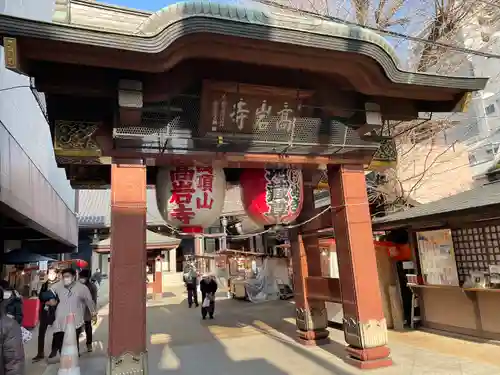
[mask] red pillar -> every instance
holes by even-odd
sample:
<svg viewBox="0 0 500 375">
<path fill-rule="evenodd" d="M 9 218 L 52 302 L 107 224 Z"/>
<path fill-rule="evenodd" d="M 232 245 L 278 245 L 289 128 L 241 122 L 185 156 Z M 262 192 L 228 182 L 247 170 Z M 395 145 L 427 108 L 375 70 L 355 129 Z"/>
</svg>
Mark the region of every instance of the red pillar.
<svg viewBox="0 0 500 375">
<path fill-rule="evenodd" d="M 110 282 L 110 310 L 108 355 L 109 357 L 107 374 L 111 375 L 129 373 L 146 374 L 147 366 L 146 329 L 146 184 L 146 169 L 144 165 L 128 161 L 123 164 L 118 163 L 112 165 L 111 174 L 111 259 Z"/>
<path fill-rule="evenodd" d="M 324 301 L 315 299 L 315 300 L 308 298 L 307 281 L 307 277 L 317 277 L 321 276 L 321 257 L 318 240 L 317 230 L 322 228 L 321 218 L 317 218 L 306 225 L 295 229 L 290 229 L 290 239 L 292 258 L 293 279 L 294 285 L 294 295 L 296 307 L 296 321 L 299 340 L 304 344 L 309 345 L 318 345 L 328 342 L 328 337 L 329 333 L 327 329 L 328 325 L 327 313 Z M 305 181 L 304 192 L 304 201 L 301 214 L 297 220 L 299 223 L 309 219 L 316 215 L 317 211 L 314 207 L 314 198 L 312 186 L 308 182 L 310 181 Z"/>
<path fill-rule="evenodd" d="M 335 233 L 344 318 L 343 324 L 349 362 L 357 367 L 365 369 L 384 367 L 391 365 L 390 352 L 387 346 L 387 328 L 382 306 L 381 295 L 379 286 L 375 252 L 372 234 L 371 219 L 369 209 L 363 165 L 342 165 L 329 167 L 328 172 L 333 218 Z"/>
</svg>

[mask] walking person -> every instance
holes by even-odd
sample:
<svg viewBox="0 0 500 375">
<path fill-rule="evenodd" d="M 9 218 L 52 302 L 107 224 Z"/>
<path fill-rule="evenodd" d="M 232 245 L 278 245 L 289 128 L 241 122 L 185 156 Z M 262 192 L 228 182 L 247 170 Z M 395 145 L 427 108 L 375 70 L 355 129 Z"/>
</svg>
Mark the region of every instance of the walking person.
<svg viewBox="0 0 500 375">
<path fill-rule="evenodd" d="M 4 309 L 5 305 L 1 303 L 4 301 L 4 293 L 3 289 L 0 289 L 0 313 L 0 349 L 1 353 L 0 358 L 0 374 L 5 375 L 25 375 L 25 361 L 21 327 L 17 322 L 17 321 L 7 315 Z"/>
<path fill-rule="evenodd" d="M 218 288 L 218 286 L 214 276 L 205 274 L 200 282 L 200 288 L 202 296 L 202 306 L 201 311 L 202 315 L 202 319 L 205 320 L 208 314 L 210 319 L 214 319 L 215 305 L 215 294 Z"/>
<path fill-rule="evenodd" d="M 91 279 L 91 280 L 94 284 L 96 286 L 97 290 L 99 290 L 102 282 L 102 274 L 100 269 L 98 267 L 92 276 Z"/>
<path fill-rule="evenodd" d="M 97 317 L 95 313 L 96 308 L 89 289 L 81 283 L 76 281 L 76 271 L 70 267 L 61 271 L 62 280 L 58 282 L 52 287 L 52 291 L 57 295 L 59 302 L 57 306 L 55 320 L 53 325 L 54 331 L 52 345 L 52 349 L 48 359 L 56 357 L 61 352 L 64 339 L 64 334 L 66 327 L 67 318 L 69 314 L 74 314 L 74 318 L 76 330 L 76 338 L 80 336 L 84 323 L 85 308 L 89 309 L 93 322 Z M 79 343 L 77 339 L 77 346 L 79 352 Z"/>
<path fill-rule="evenodd" d="M 47 274 L 47 281 L 43 283 L 39 293 L 40 307 L 39 319 L 38 336 L 38 349 L 37 354 L 32 361 L 36 362 L 44 359 L 45 355 L 45 339 L 47 328 L 54 323 L 57 305 L 57 297 L 53 291 L 51 290 L 58 281 L 58 270 L 55 268 L 49 268 Z"/>
<path fill-rule="evenodd" d="M 86 306 L 84 314 L 84 329 L 86 337 L 86 346 L 89 353 L 93 351 L 92 344 L 92 315 L 90 309 Z M 90 271 L 87 269 L 85 269 L 80 272 L 79 277 L 79 281 L 88 288 L 93 300 L 94 304 L 97 305 L 97 287 L 91 282 L 90 277 Z"/>
<path fill-rule="evenodd" d="M 9 284 L 6 280 L 0 280 L 0 287 L 3 291 L 3 296 L 2 307 L 7 315 L 14 319 L 21 327 L 23 319 L 23 302 L 21 297 L 19 293 L 13 288 Z"/>
<path fill-rule="evenodd" d="M 184 275 L 184 281 L 186 286 L 188 297 L 188 305 L 191 309 L 193 302 L 197 308 L 199 306 L 198 299 L 198 293 L 197 289 L 198 283 L 198 276 L 195 267 L 190 267 Z"/>
</svg>

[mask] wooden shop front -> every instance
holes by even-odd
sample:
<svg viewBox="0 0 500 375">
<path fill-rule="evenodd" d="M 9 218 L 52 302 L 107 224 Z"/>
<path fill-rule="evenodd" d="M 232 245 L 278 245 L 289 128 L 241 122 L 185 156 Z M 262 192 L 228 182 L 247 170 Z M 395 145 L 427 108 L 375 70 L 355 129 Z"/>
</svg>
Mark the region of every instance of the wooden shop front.
<svg viewBox="0 0 500 375">
<path fill-rule="evenodd" d="M 392 123 L 416 119 L 423 112 L 447 112 L 456 110 L 471 91 L 482 89 L 487 80 L 403 72 L 393 49 L 382 37 L 373 32 L 277 8 L 257 9 L 211 3 L 188 2 L 170 6 L 146 18 L 135 31 L 88 28 L 70 23 L 71 17 L 52 24 L 0 15 L 0 34 L 6 47 L 6 67 L 35 77 L 36 88 L 45 94 L 57 161 L 76 188 L 112 188 L 111 268 L 111 316 L 109 331 L 109 373 L 145 372 L 147 360 L 144 274 L 146 261 L 146 186 L 156 184 L 157 171 L 167 166 L 182 167 L 194 174 L 200 168 L 223 168 L 226 178 L 237 182 L 242 168 L 297 168 L 302 170 L 304 200 L 298 222 L 307 224 L 289 230 L 293 262 L 297 329 L 303 343 L 324 343 L 328 337 L 325 301 L 342 301 L 347 359 L 354 365 L 365 369 L 391 365 L 386 328 L 380 295 L 364 172 L 366 168 L 382 168 L 396 161 L 395 149 L 391 134 Z M 322 276 L 318 240 L 334 226 L 339 267 L 339 281 Z M 331 209 L 321 212 L 314 208 L 313 190 L 323 180 L 331 191 Z M 210 200 L 201 201 L 201 208 L 211 206 Z"/>
<path fill-rule="evenodd" d="M 380 230 L 397 231 L 399 237 L 402 232 L 407 232 L 415 266 L 415 276 L 408 285 L 419 301 L 422 327 L 449 333 L 466 335 L 489 340 L 500 340 L 500 326 L 498 318 L 498 306 L 500 306 L 500 223 L 499 219 L 500 203 L 498 192 L 500 188 L 500 182 L 496 180 L 471 190 L 399 213 L 374 220 L 374 227 Z"/>
</svg>

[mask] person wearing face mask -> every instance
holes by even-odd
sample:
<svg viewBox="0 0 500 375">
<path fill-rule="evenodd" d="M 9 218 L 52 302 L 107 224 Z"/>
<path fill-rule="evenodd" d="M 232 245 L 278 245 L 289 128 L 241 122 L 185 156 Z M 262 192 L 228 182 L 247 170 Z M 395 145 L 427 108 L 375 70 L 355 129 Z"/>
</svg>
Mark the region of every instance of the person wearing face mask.
<svg viewBox="0 0 500 375">
<path fill-rule="evenodd" d="M 18 292 L 14 288 L 10 287 L 9 283 L 5 280 L 0 280 L 0 287 L 3 291 L 3 300 L 1 306 L 4 310 L 7 315 L 16 320 L 19 325 L 22 325 L 23 317 L 23 304 L 22 299 Z"/>
<path fill-rule="evenodd" d="M 84 315 L 84 327 L 86 338 L 86 345 L 88 353 L 92 352 L 92 316 L 90 310 L 86 307 Z M 88 288 L 91 294 L 94 304 L 97 304 L 97 287 L 91 282 L 90 277 L 90 271 L 87 269 L 83 269 L 79 274 L 79 281 Z"/>
<path fill-rule="evenodd" d="M 39 319 L 38 342 L 38 349 L 37 354 L 32 361 L 36 362 L 44 359 L 45 355 L 45 338 L 48 327 L 54 323 L 57 305 L 57 297 L 51 289 L 58 280 L 58 270 L 55 268 L 50 268 L 47 273 L 47 281 L 43 283 L 39 293 L 40 306 Z"/>
<path fill-rule="evenodd" d="M 21 327 L 15 320 L 8 316 L 3 309 L 0 309 L 0 374 L 5 375 L 25 375 L 25 361 L 24 350 Z M 0 306 L 4 300 L 3 296 L 4 292 L 3 289 L 0 289 Z"/>
<path fill-rule="evenodd" d="M 52 349 L 48 359 L 56 357 L 61 351 L 63 346 L 64 334 L 66 327 L 67 318 L 69 314 L 74 314 L 74 319 L 76 330 L 76 337 L 80 336 L 84 323 L 84 319 L 85 309 L 89 309 L 93 322 L 98 318 L 95 313 L 96 307 L 89 289 L 84 285 L 76 280 L 76 271 L 70 267 L 61 272 L 62 277 L 61 281 L 57 282 L 51 289 L 57 296 L 59 300 L 59 304 L 57 306 L 55 320 L 53 324 L 54 332 L 52 344 Z M 79 344 L 77 339 L 77 346 L 79 352 Z"/>
</svg>

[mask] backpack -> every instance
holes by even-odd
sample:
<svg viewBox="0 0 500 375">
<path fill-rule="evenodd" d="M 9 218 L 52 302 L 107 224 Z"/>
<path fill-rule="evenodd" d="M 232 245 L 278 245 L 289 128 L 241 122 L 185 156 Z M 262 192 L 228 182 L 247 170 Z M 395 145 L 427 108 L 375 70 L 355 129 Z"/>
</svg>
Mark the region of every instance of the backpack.
<svg viewBox="0 0 500 375">
<path fill-rule="evenodd" d="M 195 284 L 197 279 L 197 277 L 196 272 L 191 270 L 190 272 L 186 273 L 185 278 L 187 284 Z"/>
</svg>

